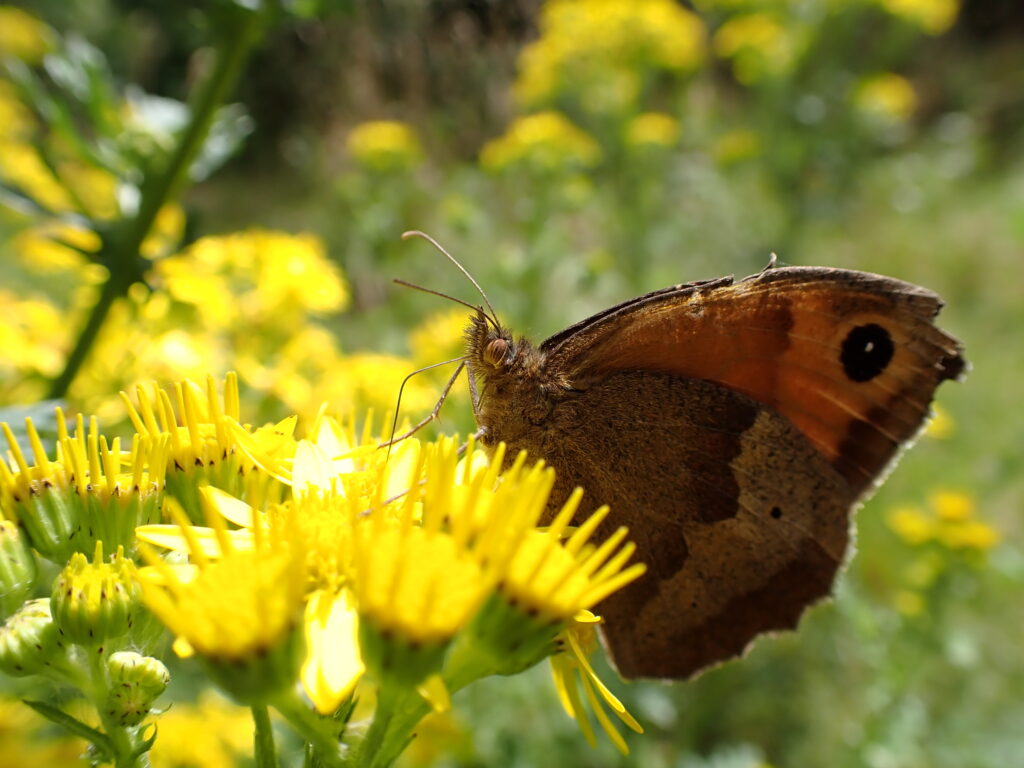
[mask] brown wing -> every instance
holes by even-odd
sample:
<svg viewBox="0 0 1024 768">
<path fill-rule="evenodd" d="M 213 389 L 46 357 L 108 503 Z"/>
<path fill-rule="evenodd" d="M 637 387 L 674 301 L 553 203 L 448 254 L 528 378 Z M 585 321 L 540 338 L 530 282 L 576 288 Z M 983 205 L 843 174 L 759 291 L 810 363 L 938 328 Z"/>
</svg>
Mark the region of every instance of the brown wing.
<svg viewBox="0 0 1024 768">
<path fill-rule="evenodd" d="M 592 501 L 610 504 L 612 510 L 598 534 L 603 537 L 625 524 L 637 546 L 636 559 L 648 565 L 643 577 L 597 606 L 605 620 L 604 635 L 618 669 L 627 677 L 685 678 L 709 665 L 740 653 L 761 632 L 795 626 L 805 606 L 827 594 L 846 550 L 852 492 L 844 479 L 788 420 L 741 394 L 711 382 L 648 372 L 620 372 L 560 401 L 550 415 L 551 439 L 543 454 L 556 470 L 555 504 L 559 503 L 575 485 L 583 485 Z"/>
<path fill-rule="evenodd" d="M 942 304 L 936 295 L 920 287 L 878 275 L 827 268 L 793 267 L 770 269 L 736 283 L 719 281 L 681 286 L 647 295 L 591 318 L 544 342 L 547 374 L 571 388 L 584 389 L 618 371 L 653 371 L 716 382 L 771 407 L 788 419 L 843 476 L 857 497 L 870 488 L 904 443 L 915 435 L 925 420 L 934 391 L 941 381 L 958 377 L 965 367 L 959 343 L 932 324 Z"/>
</svg>

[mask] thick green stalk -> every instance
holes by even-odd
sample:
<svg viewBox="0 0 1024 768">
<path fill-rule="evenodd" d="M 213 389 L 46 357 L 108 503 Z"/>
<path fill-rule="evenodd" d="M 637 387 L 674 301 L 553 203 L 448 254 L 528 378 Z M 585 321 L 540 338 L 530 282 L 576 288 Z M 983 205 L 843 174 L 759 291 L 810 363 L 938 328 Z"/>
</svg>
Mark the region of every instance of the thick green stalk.
<svg viewBox="0 0 1024 768">
<path fill-rule="evenodd" d="M 257 768 L 277 768 L 278 764 L 273 732 L 268 710 L 266 706 L 253 706 L 251 710 L 255 728 L 254 737 L 254 754 Z"/>
<path fill-rule="evenodd" d="M 227 37 L 218 51 L 216 63 L 207 80 L 202 84 L 191 110 L 191 118 L 168 160 L 166 167 L 156 174 L 146 179 L 142 188 L 139 208 L 133 219 L 118 223 L 104 242 L 109 276 L 81 331 L 60 375 L 52 382 L 48 394 L 48 399 L 59 399 L 65 396 L 94 344 L 114 302 L 126 295 L 131 285 L 144 277 L 139 255 L 142 243 L 148 234 L 159 211 L 168 202 L 177 198 L 187 182 L 188 170 L 202 147 L 219 107 L 237 80 L 245 63 L 263 29 L 263 14 L 246 12 L 236 34 Z"/>
</svg>

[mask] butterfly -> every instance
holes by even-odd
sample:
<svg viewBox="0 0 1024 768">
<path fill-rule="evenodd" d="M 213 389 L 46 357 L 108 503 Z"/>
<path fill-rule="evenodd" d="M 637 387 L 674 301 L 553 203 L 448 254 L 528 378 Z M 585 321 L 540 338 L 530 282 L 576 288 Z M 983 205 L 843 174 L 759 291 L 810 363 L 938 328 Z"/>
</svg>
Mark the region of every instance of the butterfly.
<svg viewBox="0 0 1024 768">
<path fill-rule="evenodd" d="M 738 281 L 728 277 L 671 286 L 611 307 L 565 329 L 536 346 L 511 334 L 491 312 L 478 308 L 467 329 L 466 361 L 482 443 L 489 451 L 503 441 L 511 458 L 524 449 L 557 471 L 548 512 L 557 510 L 576 486 L 582 486 L 591 502 L 612 507 L 597 537 L 627 525 L 646 575 L 599 604 L 605 642 L 623 677 L 683 678 L 743 652 L 760 633 L 796 627 L 804 608 L 829 594 L 849 547 L 852 510 L 867 496 L 926 422 L 934 392 L 941 381 L 959 378 L 966 368 L 960 343 L 933 323 L 943 303 L 932 291 L 891 278 L 857 271 L 818 267 L 775 267 Z"/>
</svg>

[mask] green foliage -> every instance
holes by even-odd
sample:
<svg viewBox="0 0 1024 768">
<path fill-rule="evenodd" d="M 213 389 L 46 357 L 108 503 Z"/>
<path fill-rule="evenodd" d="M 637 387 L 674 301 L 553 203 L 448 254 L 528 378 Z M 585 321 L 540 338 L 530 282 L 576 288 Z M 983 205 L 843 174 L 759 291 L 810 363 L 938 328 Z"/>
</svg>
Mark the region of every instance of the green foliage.
<svg viewBox="0 0 1024 768">
<path fill-rule="evenodd" d="M 306 413 L 321 399 L 375 402 L 365 381 L 340 383 L 342 364 L 364 349 L 386 354 L 399 371 L 460 354 L 457 329 L 428 317 L 448 308 L 437 299 L 390 287 L 395 276 L 476 303 L 473 287 L 422 243 L 400 241 L 403 229 L 427 230 L 468 267 L 511 327 L 538 339 L 607 305 L 671 283 L 759 270 L 775 251 L 784 263 L 840 266 L 887 273 L 935 289 L 947 302 L 942 324 L 963 340 L 974 369 L 961 385 L 943 387 L 939 401 L 951 430 L 927 432 L 858 516 L 858 551 L 843 575 L 835 602 L 811 610 L 798 632 L 759 641 L 749 655 L 684 684 L 636 683 L 622 697 L 648 732 L 627 737 L 633 754 L 625 759 L 605 743 L 591 750 L 560 712 L 546 675 L 535 673 L 456 695 L 452 714 L 428 718 L 405 758 L 405 765 L 871 766 L 1000 766 L 1012 764 L 1022 750 L 1021 589 L 1024 585 L 1019 516 L 1024 499 L 1018 394 L 1024 366 L 1019 354 L 1024 206 L 1020 122 L 1023 100 L 1011 73 L 1024 67 L 1019 35 L 992 45 L 956 21 L 955 0 L 859 0 L 786 3 L 769 0 L 622 3 L 548 0 L 526 36 L 509 19 L 452 12 L 450 26 L 430 24 L 445 3 L 347 3 L 316 21 L 279 18 L 259 56 L 305 98 L 296 113 L 318 118 L 266 127 L 259 88 L 273 82 L 269 66 L 248 70 L 242 82 L 255 122 L 221 93 L 208 106 L 202 141 L 174 160 L 189 113 L 183 103 L 119 87 L 148 58 L 121 48 L 106 63 L 98 48 L 71 34 L 48 37 L 48 58 L 10 63 L 5 80 L 28 128 L 4 148 L 5 231 L 14 235 L 49 219 L 99 236 L 86 241 L 62 228 L 50 237 L 90 261 L 149 281 L 153 297 L 175 297 L 172 270 L 189 270 L 180 246 L 191 238 L 256 225 L 315 231 L 349 282 L 351 311 L 340 300 L 322 310 L 339 346 L 308 355 L 320 338 L 302 322 L 274 327 L 275 308 L 237 322 L 202 348 L 240 347 L 247 331 L 265 341 L 258 354 L 243 355 L 253 391 Z M 109 41 L 125 29 L 174 29 L 162 41 L 184 61 L 201 64 L 199 32 L 236 31 L 247 3 L 221 3 L 216 14 L 190 8 L 193 25 L 168 17 L 168 7 L 96 20 L 82 2 L 52 17 Z M 970 546 L 909 540 L 892 516 L 946 490 L 963 494 L 994 539 Z M 43 396 L 39 383 L 57 377 L 74 338 L 47 346 L 54 323 L 17 304 L 25 319 L 16 339 L 39 366 L 0 364 L 2 405 Z M 142 244 L 161 205 L 186 191 L 186 175 L 204 184 L 184 197 L 189 222 L 160 240 L 165 267 L 135 261 Z M 9 282 L 44 292 L 88 281 L 77 265 L 49 278 L 13 262 L 0 265 Z M 212 338 L 211 302 L 179 300 L 190 339 Z M 442 411 L 444 429 L 472 428 L 466 394 L 458 392 Z M 403 406 L 403 416 L 424 413 L 447 374 L 440 373 Z M 152 79 L 184 100 L 183 68 L 169 67 Z M 245 155 L 214 175 L 250 132 L 261 153 Z M 102 370 L 70 393 L 82 405 L 103 382 Z M 83 315 L 65 290 L 56 318 Z M 231 279 L 206 275 L 206 286 L 246 282 L 236 264 Z M 451 339 L 414 333 L 425 316 Z M 30 173 L 14 163 L 26 146 L 36 153 Z M 473 83 L 466 92 L 438 87 L 460 79 Z M 457 45 L 468 35 L 477 43 L 470 57 Z M 514 70 L 508 66 L 510 38 L 520 52 Z M 228 252 L 229 239 L 199 241 Z M 131 305 L 141 318 L 150 293 Z"/>
</svg>

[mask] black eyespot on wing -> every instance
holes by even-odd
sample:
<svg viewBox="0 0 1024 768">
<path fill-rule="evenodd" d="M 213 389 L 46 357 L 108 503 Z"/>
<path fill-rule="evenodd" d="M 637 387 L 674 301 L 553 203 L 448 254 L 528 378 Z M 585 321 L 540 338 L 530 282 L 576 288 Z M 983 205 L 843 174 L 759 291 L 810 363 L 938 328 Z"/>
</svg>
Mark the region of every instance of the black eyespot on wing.
<svg viewBox="0 0 1024 768">
<path fill-rule="evenodd" d="M 782 510 L 777 506 L 771 507 L 770 513 L 771 517 L 775 519 L 780 519 L 782 516 Z"/>
<path fill-rule="evenodd" d="M 888 331 L 878 324 L 870 323 L 853 328 L 842 343 L 840 361 L 847 377 L 854 382 L 867 382 L 882 373 L 892 360 L 894 352 L 894 344 Z"/>
</svg>

